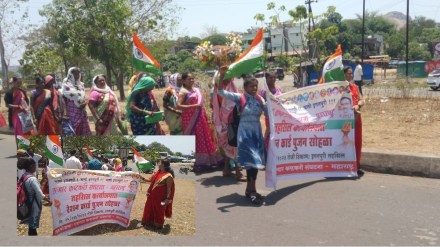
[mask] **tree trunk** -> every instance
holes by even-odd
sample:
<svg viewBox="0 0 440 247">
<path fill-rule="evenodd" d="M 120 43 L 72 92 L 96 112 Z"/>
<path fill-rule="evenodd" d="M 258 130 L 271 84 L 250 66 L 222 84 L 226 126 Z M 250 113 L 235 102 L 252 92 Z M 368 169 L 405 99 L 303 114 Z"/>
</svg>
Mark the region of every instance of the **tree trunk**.
<svg viewBox="0 0 440 247">
<path fill-rule="evenodd" d="M 0 24 L 0 55 L 2 71 L 2 80 L 3 80 L 2 84 L 3 88 L 7 88 L 8 86 L 8 66 L 5 59 L 5 51 L 3 42 L 3 38 L 1 26 Z"/>
<path fill-rule="evenodd" d="M 121 69 L 118 73 L 117 81 L 117 85 L 120 92 L 120 101 L 125 100 L 124 83 L 124 75 Z"/>
</svg>

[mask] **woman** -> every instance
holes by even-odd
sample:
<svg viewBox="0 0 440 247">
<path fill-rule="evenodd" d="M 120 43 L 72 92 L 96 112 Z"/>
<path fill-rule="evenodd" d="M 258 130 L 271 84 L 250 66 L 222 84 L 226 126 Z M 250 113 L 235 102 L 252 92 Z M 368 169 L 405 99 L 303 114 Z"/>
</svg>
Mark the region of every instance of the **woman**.
<svg viewBox="0 0 440 247">
<path fill-rule="evenodd" d="M 183 73 L 182 76 L 183 84 L 183 88 L 180 90 L 177 108 L 182 111 L 182 125 L 185 135 L 195 135 L 196 141 L 196 162 L 194 166 L 195 171 L 200 171 L 209 168 L 214 168 L 217 164 L 216 148 L 212 138 L 206 114 L 203 105 L 203 99 L 199 89 L 193 86 L 194 82 L 194 78 L 192 74 L 188 73 Z"/>
<path fill-rule="evenodd" d="M 352 68 L 348 66 L 344 68 L 345 79 L 349 84 L 350 91 L 352 95 L 352 99 L 353 109 L 355 113 L 355 139 L 356 161 L 358 177 L 361 177 L 364 173 L 360 168 L 360 164 L 362 145 L 362 121 L 360 109 L 365 103 L 360 93 L 356 84 L 352 82 L 353 75 Z"/>
<path fill-rule="evenodd" d="M 129 95 L 127 99 L 126 112 L 130 122 L 133 135 L 155 135 L 159 133 L 159 131 L 156 124 L 147 124 L 145 118 L 146 115 L 153 116 L 155 111 L 158 111 L 158 107 L 155 101 L 151 90 L 154 89 L 156 83 L 155 83 L 154 79 L 148 76 L 145 76 L 140 78 L 139 82 L 134 86 L 133 91 Z"/>
<path fill-rule="evenodd" d="M 90 110 L 96 121 L 95 125 L 96 135 L 116 135 L 121 133 L 118 127 L 121 124 L 120 115 L 119 103 L 117 97 L 113 91 L 108 87 L 105 75 L 101 74 L 94 77 L 92 81 L 92 86 L 90 94 L 89 99 L 88 105 Z"/>
<path fill-rule="evenodd" d="M 38 135 L 55 135 L 60 133 L 59 123 L 60 121 L 59 116 L 55 109 L 58 109 L 57 98 L 55 101 L 54 97 L 55 95 L 48 89 L 46 89 L 46 80 L 41 77 L 37 77 L 35 80 L 36 84 L 36 89 L 32 91 L 30 99 L 31 103 L 31 111 L 36 120 L 35 122 L 37 127 Z"/>
<path fill-rule="evenodd" d="M 182 79 L 180 74 L 177 73 L 170 76 L 170 87 L 166 91 L 163 97 L 163 105 L 165 110 L 164 114 L 165 122 L 167 123 L 171 135 L 181 135 L 183 134 L 181 118 L 181 111 L 177 109 L 178 94 L 182 85 Z"/>
<path fill-rule="evenodd" d="M 271 94 L 275 95 L 279 95 L 282 94 L 282 89 L 279 87 L 275 85 L 276 79 L 276 73 L 274 72 L 266 72 L 265 75 L 267 86 Z M 265 119 L 266 128 L 264 136 L 266 152 L 268 149 L 270 134 L 270 129 L 269 116 L 267 115 L 266 114 Z M 266 94 L 267 95 L 266 89 L 262 89 L 260 93 L 260 94 L 264 99 L 266 102 L 267 100 Z"/>
<path fill-rule="evenodd" d="M 161 160 L 159 165 L 159 169 L 151 178 L 150 184 L 149 188 L 147 192 L 147 201 L 146 201 L 142 219 L 142 225 L 145 226 L 149 225 L 159 229 L 163 228 L 165 217 L 171 218 L 172 214 L 172 206 L 175 188 L 174 181 L 174 173 L 170 166 L 170 162 L 167 160 Z"/>
<path fill-rule="evenodd" d="M 87 104 L 85 97 L 85 89 L 84 84 L 81 80 L 80 69 L 76 67 L 73 67 L 68 70 L 68 75 L 63 81 L 61 92 L 63 96 L 65 105 L 64 114 L 64 118 L 68 118 L 71 125 L 76 136 L 77 135 L 92 135 L 88 122 L 87 113 L 85 107 Z"/>
<path fill-rule="evenodd" d="M 113 160 L 114 166 L 114 171 L 119 172 L 125 171 L 124 170 L 124 166 L 123 168 L 122 162 L 120 158 L 116 158 Z"/>
<path fill-rule="evenodd" d="M 14 134 L 17 135 L 31 135 L 35 134 L 33 129 L 25 131 L 23 131 L 23 127 L 19 116 L 22 112 L 30 114 L 28 105 L 29 101 L 26 95 L 26 93 L 22 88 L 21 90 L 22 80 L 18 78 L 17 79 L 13 81 L 12 94 L 12 104 L 8 104 L 7 102 L 6 106 L 12 111 L 12 120 L 14 128 Z"/>
<path fill-rule="evenodd" d="M 237 147 L 229 145 L 228 140 L 228 132 L 227 134 L 228 125 L 231 124 L 232 120 L 231 116 L 233 112 L 235 106 L 234 102 L 228 99 L 224 99 L 222 96 L 218 95 L 218 91 L 217 84 L 221 83 L 216 81 L 219 80 L 220 73 L 216 72 L 213 79 L 214 85 L 213 93 L 212 97 L 213 115 L 214 121 L 217 138 L 216 137 L 217 144 L 222 150 L 224 154 L 224 159 L 223 176 L 229 176 L 233 175 L 230 164 L 232 161 L 236 160 L 237 152 Z M 238 92 L 238 90 L 233 80 L 233 79 L 222 80 L 221 89 L 226 90 L 230 92 Z M 242 174 L 238 165 L 234 165 L 235 173 L 235 177 L 237 181 L 246 181 Z"/>
<path fill-rule="evenodd" d="M 256 182 L 258 170 L 265 168 L 265 149 L 260 118 L 262 113 L 267 110 L 264 100 L 257 94 L 258 88 L 258 80 L 252 77 L 249 77 L 244 79 L 243 87 L 245 92 L 244 94 L 229 92 L 225 90 L 218 90 L 218 93 L 222 96 L 233 101 L 242 108 L 240 116 L 240 123 L 238 129 L 238 165 L 245 167 L 247 175 L 247 183 L 245 195 L 250 198 L 252 203 L 257 204 L 261 203 L 262 197 L 256 190 Z M 228 68 L 224 66 L 225 67 L 220 68 L 220 80 L 221 82 Z M 243 106 L 242 106 L 243 98 L 244 96 L 245 102 Z"/>
<path fill-rule="evenodd" d="M 26 224 L 29 226 L 28 231 L 29 236 L 37 236 L 37 228 L 39 228 L 39 225 L 42 208 L 42 201 L 45 197 L 42 191 L 39 183 L 37 179 L 33 174 L 36 170 L 36 163 L 32 158 L 28 157 L 23 157 L 18 160 L 17 166 L 21 169 L 25 169 L 25 173 L 21 176 L 24 178 L 28 177 L 24 184 L 27 193 L 27 202 L 29 202 L 30 210 L 29 217 L 21 221 L 20 220 L 20 224 Z"/>
</svg>

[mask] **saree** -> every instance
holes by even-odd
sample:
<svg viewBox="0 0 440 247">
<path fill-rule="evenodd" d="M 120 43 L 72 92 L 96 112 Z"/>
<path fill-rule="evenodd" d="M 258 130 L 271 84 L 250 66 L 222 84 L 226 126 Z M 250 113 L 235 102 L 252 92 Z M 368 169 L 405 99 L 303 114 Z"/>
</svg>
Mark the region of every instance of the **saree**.
<svg viewBox="0 0 440 247">
<path fill-rule="evenodd" d="M 62 85 L 61 92 L 65 100 L 66 104 L 66 111 L 71 125 L 76 135 L 90 135 L 92 134 L 89 126 L 87 114 L 85 107 L 79 107 L 85 100 L 85 90 L 84 83 L 79 80 L 81 79 L 75 80 L 72 72 L 72 68 L 70 68 L 67 76 L 64 80 Z"/>
<path fill-rule="evenodd" d="M 361 156 L 362 144 L 362 121 L 361 114 L 355 114 L 354 118 L 355 122 L 354 135 L 355 141 L 356 161 L 357 169 L 359 169 Z M 352 102 L 353 106 L 358 104 L 358 102 L 360 99 L 360 94 L 357 85 L 351 82 L 350 81 L 349 85 L 352 96 Z"/>
<path fill-rule="evenodd" d="M 118 104 L 117 99 L 113 92 L 104 93 L 93 90 L 90 94 L 89 100 L 95 107 L 98 114 L 103 121 L 103 124 L 95 124 L 96 130 L 96 135 L 108 135 L 108 134 L 112 135 L 121 134 L 118 128 L 116 119 L 118 112 Z"/>
<path fill-rule="evenodd" d="M 182 135 L 183 133 L 182 127 L 181 116 L 175 112 L 171 111 L 164 107 L 164 117 L 165 121 L 168 126 L 171 135 Z M 175 109 L 176 108 L 177 100 L 178 97 L 175 90 L 171 87 L 170 87 L 166 90 L 165 94 L 163 98 L 164 104 L 167 104 Z"/>
<path fill-rule="evenodd" d="M 32 106 L 34 110 L 35 117 L 37 121 L 36 126 L 37 124 L 38 135 L 54 135 L 59 134 L 59 127 L 55 119 L 52 102 L 53 100 L 52 94 L 50 90 L 46 89 L 40 92 L 33 91 L 33 102 Z"/>
<path fill-rule="evenodd" d="M 134 135 L 153 135 L 160 134 L 160 129 L 158 129 L 159 123 L 155 124 L 147 124 L 145 118 L 145 114 L 137 112 L 132 111 L 130 107 L 131 102 L 134 101 L 134 104 L 137 108 L 149 111 L 154 111 L 158 108 L 153 99 L 153 95 L 151 92 L 155 85 L 156 84 L 153 78 L 146 76 L 140 78 L 138 83 L 134 86 L 133 91 L 129 95 L 127 99 L 126 109 L 126 113 L 130 121 L 131 128 Z M 150 90 L 146 92 L 142 90 Z"/>
<path fill-rule="evenodd" d="M 226 156 L 232 159 L 236 159 L 237 152 L 237 148 L 229 145 L 228 142 L 228 135 L 227 130 L 228 126 L 232 121 L 231 115 L 233 110 L 235 106 L 235 102 L 228 99 L 222 97 L 218 95 L 218 91 L 217 84 L 214 84 L 213 96 L 212 98 L 214 123 L 217 143 L 218 147 L 222 148 Z M 223 90 L 226 90 L 230 92 L 238 92 L 238 91 L 232 79 L 227 85 L 223 85 Z"/>
<path fill-rule="evenodd" d="M 196 161 L 193 168 L 197 171 L 200 171 L 207 168 L 212 168 L 216 167 L 218 162 L 216 148 L 212 138 L 205 110 L 202 106 L 201 108 L 194 109 L 196 108 L 187 109 L 183 110 L 181 115 L 182 119 L 182 126 L 184 130 L 184 135 L 195 135 L 196 143 Z M 202 96 L 198 88 L 194 88 L 193 92 L 189 92 L 186 90 L 180 90 L 187 92 L 185 97 L 184 104 L 187 105 L 202 104 L 203 101 Z"/>
<path fill-rule="evenodd" d="M 22 125 L 20 120 L 19 117 L 19 113 L 22 111 L 18 108 L 13 108 L 12 113 L 12 118 L 14 129 L 14 134 L 17 135 L 33 135 L 34 131 L 33 130 L 23 133 L 22 129 Z M 29 108 L 27 103 L 27 99 L 24 91 L 20 89 L 13 91 L 13 100 L 12 104 L 17 105 L 21 105 L 22 107 L 25 111 L 29 111 Z"/>
<path fill-rule="evenodd" d="M 167 172 L 162 173 L 159 169 L 151 178 L 151 182 L 149 188 L 147 192 L 147 201 L 146 201 L 143 213 L 142 222 L 143 224 L 159 226 L 159 227 L 163 226 L 166 217 L 171 219 L 172 213 L 172 208 L 175 189 L 174 178 L 172 184 L 170 196 L 168 205 L 161 205 L 161 203 L 167 199 L 167 186 L 165 181 L 168 177 L 172 177 L 171 173 Z"/>
</svg>

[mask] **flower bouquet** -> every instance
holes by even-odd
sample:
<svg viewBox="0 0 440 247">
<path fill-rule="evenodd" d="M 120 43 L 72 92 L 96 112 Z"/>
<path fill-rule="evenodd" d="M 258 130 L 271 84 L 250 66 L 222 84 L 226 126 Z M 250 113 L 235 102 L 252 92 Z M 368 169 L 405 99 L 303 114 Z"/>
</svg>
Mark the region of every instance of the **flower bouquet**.
<svg viewBox="0 0 440 247">
<path fill-rule="evenodd" d="M 212 45 L 209 41 L 205 41 L 198 45 L 193 53 L 194 53 L 196 59 L 201 61 L 204 67 L 219 67 L 231 64 L 240 54 L 242 50 L 241 43 L 242 45 L 241 35 L 233 33 L 229 33 L 226 37 L 227 41 L 225 45 Z"/>
</svg>

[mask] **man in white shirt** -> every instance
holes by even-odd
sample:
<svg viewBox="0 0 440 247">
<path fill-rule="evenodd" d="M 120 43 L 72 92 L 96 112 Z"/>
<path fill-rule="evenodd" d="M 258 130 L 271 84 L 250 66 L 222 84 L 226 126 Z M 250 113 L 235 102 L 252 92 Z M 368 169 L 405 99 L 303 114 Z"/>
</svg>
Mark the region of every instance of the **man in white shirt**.
<svg viewBox="0 0 440 247">
<path fill-rule="evenodd" d="M 66 160 L 65 164 L 65 168 L 70 169 L 82 169 L 82 166 L 80 160 L 74 156 L 76 154 L 76 150 L 71 150 L 70 153 L 71 157 Z"/>
<path fill-rule="evenodd" d="M 356 60 L 356 67 L 354 71 L 354 74 L 353 79 L 354 83 L 358 86 L 360 94 L 363 95 L 362 90 L 363 74 L 363 70 L 359 60 Z"/>
</svg>

